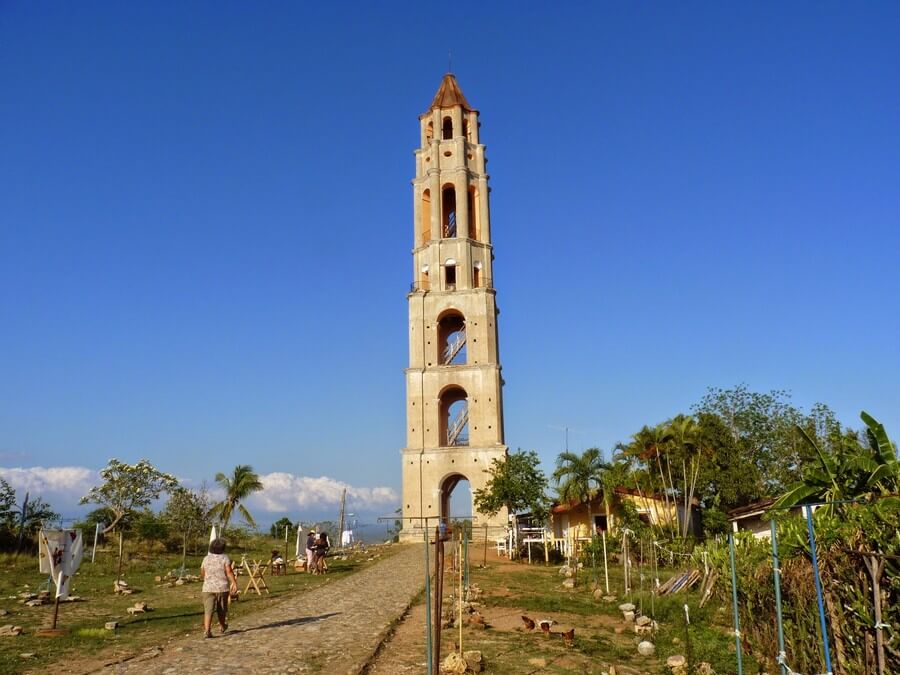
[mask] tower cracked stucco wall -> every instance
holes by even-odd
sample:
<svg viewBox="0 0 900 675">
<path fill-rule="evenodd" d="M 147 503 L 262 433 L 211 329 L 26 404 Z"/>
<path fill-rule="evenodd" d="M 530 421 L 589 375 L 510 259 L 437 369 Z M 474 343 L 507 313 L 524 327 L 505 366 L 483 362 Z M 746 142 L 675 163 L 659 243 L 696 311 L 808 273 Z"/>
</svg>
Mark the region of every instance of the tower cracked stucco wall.
<svg viewBox="0 0 900 675">
<path fill-rule="evenodd" d="M 479 113 L 470 106 L 453 75 L 446 74 L 427 112 L 420 116 L 420 147 L 415 151 L 413 280 L 409 296 L 409 366 L 406 371 L 407 445 L 401 452 L 403 467 L 403 540 L 421 542 L 425 516 L 433 518 L 427 524 L 435 526 L 437 517 L 466 516 L 470 513 L 450 513 L 450 495 L 460 480 L 468 480 L 472 493 L 485 485 L 492 460 L 505 458 L 502 397 L 503 382 L 499 356 L 496 295 L 493 283 L 489 193 L 484 144 L 480 143 Z M 505 510 L 490 518 L 474 511 L 476 532 L 487 526 L 492 537 L 508 523 Z"/>
</svg>

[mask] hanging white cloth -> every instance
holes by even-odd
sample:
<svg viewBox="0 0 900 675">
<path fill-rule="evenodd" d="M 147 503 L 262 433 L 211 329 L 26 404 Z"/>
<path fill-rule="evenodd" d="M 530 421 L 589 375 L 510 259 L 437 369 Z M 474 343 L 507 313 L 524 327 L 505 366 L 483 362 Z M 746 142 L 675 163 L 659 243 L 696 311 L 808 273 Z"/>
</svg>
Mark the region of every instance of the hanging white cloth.
<svg viewBox="0 0 900 675">
<path fill-rule="evenodd" d="M 51 576 L 57 588 L 56 597 L 63 600 L 68 598 L 71 581 L 78 569 L 83 558 L 84 548 L 81 530 L 75 529 L 64 529 L 60 530 L 41 530 L 39 534 L 39 570 Z"/>
</svg>

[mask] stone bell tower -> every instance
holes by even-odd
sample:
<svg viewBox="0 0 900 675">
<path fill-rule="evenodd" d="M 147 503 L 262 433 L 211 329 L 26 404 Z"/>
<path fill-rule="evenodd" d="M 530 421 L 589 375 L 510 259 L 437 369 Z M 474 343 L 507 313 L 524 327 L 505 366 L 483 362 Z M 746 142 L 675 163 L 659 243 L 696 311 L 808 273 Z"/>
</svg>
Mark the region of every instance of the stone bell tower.
<svg viewBox="0 0 900 675">
<path fill-rule="evenodd" d="M 470 513 L 449 513 L 451 492 L 460 480 L 468 480 L 472 493 L 485 485 L 492 460 L 505 458 L 502 398 L 502 376 L 499 358 L 496 295 L 493 283 L 489 193 L 484 144 L 480 144 L 479 112 L 470 106 L 453 75 L 446 74 L 427 112 L 420 116 L 420 147 L 415 150 L 413 280 L 409 296 L 409 366 L 406 371 L 407 443 L 401 452 L 403 467 L 403 528 L 401 536 L 404 541 L 422 541 L 423 515 L 436 518 L 427 522 L 433 528 L 437 517 L 466 516 Z M 472 504 L 476 532 L 488 524 L 492 536 L 508 522 L 505 510 L 492 518 L 476 513 Z"/>
</svg>

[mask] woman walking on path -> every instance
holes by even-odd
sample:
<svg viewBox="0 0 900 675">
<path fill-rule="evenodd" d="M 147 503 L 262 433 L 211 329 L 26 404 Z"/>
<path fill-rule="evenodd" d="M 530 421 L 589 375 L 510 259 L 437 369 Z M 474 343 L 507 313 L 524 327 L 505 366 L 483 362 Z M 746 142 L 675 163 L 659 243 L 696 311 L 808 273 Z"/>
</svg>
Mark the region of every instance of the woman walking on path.
<svg viewBox="0 0 900 675">
<path fill-rule="evenodd" d="M 325 561 L 327 552 L 330 547 L 330 544 L 327 533 L 321 532 L 315 545 L 315 560 L 316 574 L 324 574 L 327 570 L 327 565 Z"/>
<path fill-rule="evenodd" d="M 200 576 L 203 581 L 202 594 L 204 610 L 204 636 L 208 638 L 212 637 L 211 631 L 212 617 L 215 611 L 221 628 L 221 632 L 225 633 L 228 627 L 227 618 L 229 593 L 237 594 L 237 582 L 232 569 L 231 562 L 228 556 L 224 554 L 225 545 L 224 540 L 217 538 L 209 544 L 209 554 L 203 559 L 200 569 Z"/>
</svg>

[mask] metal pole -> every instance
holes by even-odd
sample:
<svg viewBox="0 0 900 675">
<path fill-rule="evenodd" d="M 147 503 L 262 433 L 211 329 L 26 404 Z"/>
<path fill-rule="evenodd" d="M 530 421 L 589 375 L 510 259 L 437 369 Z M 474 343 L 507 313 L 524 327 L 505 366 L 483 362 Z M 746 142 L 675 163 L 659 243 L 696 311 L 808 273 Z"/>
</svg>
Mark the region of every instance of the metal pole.
<svg viewBox="0 0 900 675">
<path fill-rule="evenodd" d="M 463 532 L 463 547 L 464 569 L 464 587 L 467 593 L 468 592 L 469 584 L 469 559 L 468 552 L 469 530 L 469 525 L 464 523 Z"/>
<path fill-rule="evenodd" d="M 458 594 L 457 598 L 458 610 L 459 649 L 459 655 L 462 656 L 463 652 L 463 628 L 462 624 L 463 600 L 462 593 L 463 595 L 462 546 L 462 541 L 460 541 L 458 547 L 459 557 L 460 563 L 458 573 Z"/>
<path fill-rule="evenodd" d="M 784 641 L 781 591 L 780 568 L 780 564 L 778 552 L 776 521 L 772 520 L 770 523 L 770 527 L 772 547 L 776 613 L 778 646 L 779 651 L 778 658 L 782 675 L 787 675 L 788 671 L 786 664 L 786 657 Z"/>
<path fill-rule="evenodd" d="M 730 553 L 730 561 L 732 581 L 732 592 L 733 612 L 736 649 L 737 667 L 738 675 L 743 675 L 740 623 L 738 608 L 737 581 L 735 563 L 735 554 L 733 533 L 729 533 L 728 537 Z"/>
<path fill-rule="evenodd" d="M 425 592 L 426 614 L 425 619 L 426 641 L 426 657 L 427 673 L 432 673 L 432 633 L 431 610 L 431 595 L 429 551 L 428 530 L 428 522 L 426 517 L 423 529 L 425 548 Z"/>
<path fill-rule="evenodd" d="M 99 532 L 100 524 L 96 522 L 95 527 L 95 533 L 92 550 L 91 562 L 94 563 Z"/>
<path fill-rule="evenodd" d="M 608 566 L 607 557 L 606 534 L 604 530 L 602 533 L 602 538 L 604 561 L 605 587 L 607 596 L 610 592 L 609 585 Z"/>
<path fill-rule="evenodd" d="M 806 506 L 806 516 L 814 578 L 817 596 L 817 601 L 819 613 L 820 626 L 822 634 L 826 669 L 826 674 L 831 675 L 832 669 L 827 625 L 824 607 L 823 594 L 819 572 L 817 558 L 814 529 L 812 517 L 812 507 Z"/>
<path fill-rule="evenodd" d="M 56 630 L 57 626 L 58 615 L 60 602 L 60 598 L 58 594 L 55 599 L 54 611 L 52 621 L 51 630 Z"/>
<path fill-rule="evenodd" d="M 434 569 L 435 577 L 434 592 L 435 596 L 434 609 L 434 638 L 432 642 L 432 675 L 440 675 L 440 652 L 441 646 L 443 579 L 444 565 L 444 544 L 441 529 L 442 522 L 435 529 L 435 565 Z"/>
</svg>

